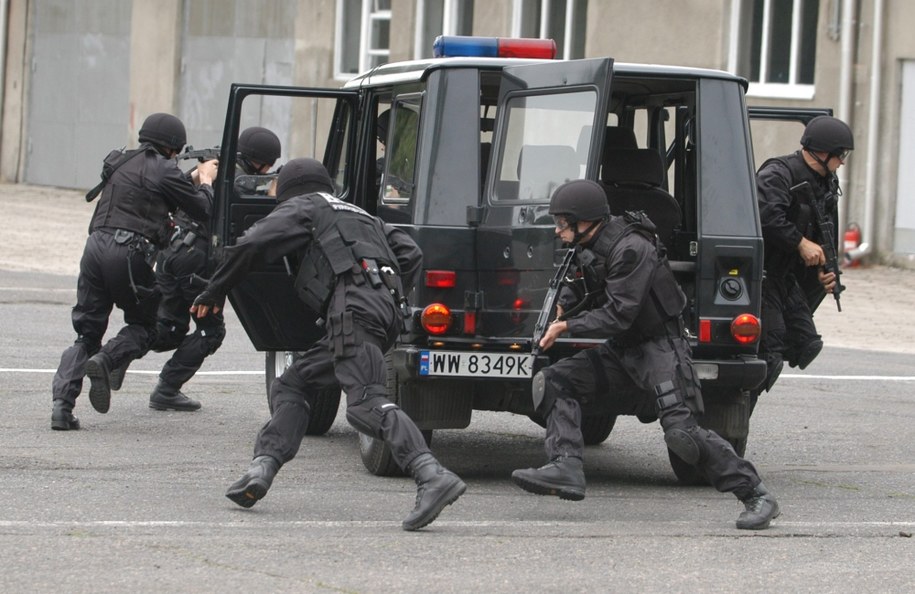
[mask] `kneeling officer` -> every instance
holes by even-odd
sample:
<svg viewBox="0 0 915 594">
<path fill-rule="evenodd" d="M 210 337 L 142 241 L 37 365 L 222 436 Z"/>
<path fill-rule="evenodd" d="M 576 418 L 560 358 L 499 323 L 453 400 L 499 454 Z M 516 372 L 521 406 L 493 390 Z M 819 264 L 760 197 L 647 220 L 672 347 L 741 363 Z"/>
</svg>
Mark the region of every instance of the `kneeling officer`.
<svg viewBox="0 0 915 594">
<path fill-rule="evenodd" d="M 746 506 L 736 522 L 739 529 L 764 529 L 780 512 L 775 498 L 764 487 L 754 465 L 738 456 L 730 443 L 713 432 L 699 426 L 694 415 L 702 412 L 701 395 L 692 363 L 689 344 L 684 337 L 681 313 L 687 301 L 675 280 L 664 255 L 658 251 L 654 225 L 641 213 L 628 213 L 621 217 L 611 217 L 603 189 L 591 180 L 575 180 L 558 187 L 551 198 L 549 213 L 554 216 L 556 234 L 574 249 L 592 297 L 581 313 L 573 314 L 574 296 L 560 295 L 560 305 L 570 319 L 552 322 L 539 344 L 548 350 L 561 334 L 587 338 L 609 338 L 607 342 L 557 362 L 538 373 L 533 380 L 534 404 L 546 420 L 545 447 L 549 462 L 543 467 L 513 471 L 511 480 L 526 491 L 578 501 L 585 497 L 580 401 L 623 398 L 634 388 L 649 398 L 660 421 L 668 448 L 703 472 L 718 491 L 733 493 Z"/>
<path fill-rule="evenodd" d="M 296 159 L 285 164 L 277 179 L 277 208 L 246 231 L 236 244 L 225 249 L 225 258 L 191 308 L 199 318 L 220 309 L 227 293 L 255 265 L 273 261 L 293 253 L 301 263 L 295 286 L 304 303 L 324 319 L 328 333 L 274 381 L 270 393 L 272 416 L 258 434 L 252 462 L 247 472 L 228 488 L 226 496 L 242 507 L 251 507 L 267 493 L 280 466 L 295 457 L 309 423 L 309 401 L 322 390 L 341 387 L 347 397 L 347 421 L 360 432 L 385 441 L 399 466 L 412 474 L 418 486 L 415 507 L 402 523 L 405 530 L 416 530 L 430 524 L 444 508 L 463 494 L 467 485 L 437 462 L 413 421 L 387 397 L 384 355 L 393 345 L 402 328 L 401 297 L 414 286 L 421 269 L 422 253 L 406 232 L 386 224 L 361 209 L 332 196 L 333 184 L 323 164 L 312 159 Z"/>
</svg>

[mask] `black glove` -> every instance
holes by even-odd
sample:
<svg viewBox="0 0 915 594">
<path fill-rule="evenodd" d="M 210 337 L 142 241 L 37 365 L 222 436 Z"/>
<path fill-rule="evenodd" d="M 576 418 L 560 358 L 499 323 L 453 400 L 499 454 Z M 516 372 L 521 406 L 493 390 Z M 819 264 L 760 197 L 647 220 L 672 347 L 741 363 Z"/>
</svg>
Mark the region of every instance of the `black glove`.
<svg viewBox="0 0 915 594">
<path fill-rule="evenodd" d="M 205 306 L 212 310 L 215 308 L 223 309 L 225 300 L 225 296 L 209 288 L 207 288 L 196 297 L 193 303 L 193 307 L 201 306 Z"/>
</svg>

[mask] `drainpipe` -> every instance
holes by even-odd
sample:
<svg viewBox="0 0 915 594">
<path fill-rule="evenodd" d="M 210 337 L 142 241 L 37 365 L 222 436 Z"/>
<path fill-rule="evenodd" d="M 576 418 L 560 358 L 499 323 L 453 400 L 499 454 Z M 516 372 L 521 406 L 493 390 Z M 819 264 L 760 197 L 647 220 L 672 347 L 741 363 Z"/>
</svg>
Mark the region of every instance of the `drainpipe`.
<svg viewBox="0 0 915 594">
<path fill-rule="evenodd" d="M 839 94 L 839 104 L 837 117 L 851 126 L 853 77 L 854 61 L 856 0 L 842 0 L 841 47 L 841 56 Z M 839 220 L 837 228 L 837 234 L 843 233 L 846 225 L 846 217 L 847 199 L 844 195 L 839 197 Z M 840 186 L 847 189 L 847 167 L 841 167 L 838 172 Z"/>
<path fill-rule="evenodd" d="M 867 145 L 867 161 L 865 173 L 865 189 L 864 214 L 861 249 L 856 251 L 855 257 L 859 258 L 867 254 L 875 243 L 875 236 L 874 232 L 875 224 L 876 183 L 878 170 L 878 154 L 880 110 L 881 79 L 884 0 L 874 0 L 873 37 L 871 55 L 869 98 L 870 105 L 868 120 Z"/>
</svg>

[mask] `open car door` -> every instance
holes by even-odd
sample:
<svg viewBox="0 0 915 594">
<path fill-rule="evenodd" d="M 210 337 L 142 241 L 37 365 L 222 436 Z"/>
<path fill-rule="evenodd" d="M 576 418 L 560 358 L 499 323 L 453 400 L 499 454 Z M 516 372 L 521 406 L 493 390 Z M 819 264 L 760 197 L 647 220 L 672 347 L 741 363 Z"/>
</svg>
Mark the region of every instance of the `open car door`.
<svg viewBox="0 0 915 594">
<path fill-rule="evenodd" d="M 800 139 L 804 127 L 814 118 L 822 115 L 833 116 L 833 110 L 829 108 L 802 108 L 764 107 L 748 107 L 748 113 L 751 124 L 751 132 L 755 139 L 765 135 L 766 126 L 780 125 L 787 123 L 797 133 L 792 137 L 796 140 Z M 827 294 L 818 280 L 817 267 L 807 267 L 803 276 L 798 278 L 798 282 L 805 295 L 808 304 L 813 313 Z M 760 154 L 758 148 L 754 145 L 755 166 L 757 171 L 762 164 L 769 158 L 786 154 L 792 151 L 784 150 L 775 154 Z M 834 229 L 834 237 L 837 243 L 833 247 L 838 251 L 838 232 Z M 795 151 L 798 145 L 794 144 L 789 148 Z"/>
<path fill-rule="evenodd" d="M 475 241 L 476 246 L 479 294 L 476 302 L 484 309 L 478 317 L 480 334 L 529 343 L 554 267 L 562 259 L 552 219 L 548 212 L 550 198 L 555 188 L 567 181 L 584 178 L 597 180 L 607 113 L 613 62 L 611 58 L 554 62 L 505 68 L 502 75 L 492 148 Z"/>
<path fill-rule="evenodd" d="M 353 91 L 233 84 L 231 88 L 220 157 L 212 227 L 214 235 L 211 253 L 211 271 L 218 263 L 222 247 L 234 244 L 247 228 L 271 212 L 276 205 L 275 198 L 266 194 L 275 175 L 248 176 L 236 168 L 237 142 L 240 131 L 249 125 L 263 125 L 270 128 L 273 120 L 288 122 L 273 129 L 283 142 L 283 155 L 314 158 L 323 162 L 335 183 L 337 195 L 343 195 L 353 187 L 351 162 L 354 149 L 354 116 L 357 112 L 358 94 Z M 269 351 L 294 351 L 308 349 L 324 332 L 315 324 L 317 317 L 306 309 L 296 295 L 293 285 L 298 264 L 292 254 L 253 271 L 227 295 L 255 349 Z M 306 126 L 292 127 L 287 124 L 295 117 L 295 122 L 307 122 Z"/>
</svg>

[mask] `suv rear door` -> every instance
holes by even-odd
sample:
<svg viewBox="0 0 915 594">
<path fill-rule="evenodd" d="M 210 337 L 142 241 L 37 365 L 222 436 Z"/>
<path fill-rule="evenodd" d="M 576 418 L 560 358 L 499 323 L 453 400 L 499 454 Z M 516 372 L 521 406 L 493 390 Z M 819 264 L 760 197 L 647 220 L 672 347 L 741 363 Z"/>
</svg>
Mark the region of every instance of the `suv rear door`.
<svg viewBox="0 0 915 594">
<path fill-rule="evenodd" d="M 480 292 L 473 301 L 481 309 L 478 333 L 491 339 L 498 337 L 508 342 L 529 341 L 552 274 L 558 241 L 554 236 L 552 219 L 548 212 L 550 195 L 556 187 L 568 180 L 585 178 L 596 180 L 603 140 L 613 63 L 612 58 L 605 58 L 512 67 L 503 70 L 490 163 L 476 237 L 476 259 Z"/>
<path fill-rule="evenodd" d="M 263 183 L 253 184 L 249 176 L 241 176 L 236 170 L 237 139 L 240 131 L 249 124 L 271 126 L 266 120 L 288 121 L 292 111 L 305 109 L 310 115 L 311 131 L 293 130 L 288 135 L 291 147 L 283 146 L 283 154 L 319 159 L 324 163 L 336 185 L 337 195 L 345 195 L 353 186 L 353 169 L 350 165 L 355 149 L 354 116 L 357 112 L 359 96 L 354 90 L 336 90 L 233 84 L 230 91 L 217 183 L 213 225 L 215 250 L 211 250 L 212 267 L 218 263 L 219 248 L 233 244 L 248 227 L 271 212 L 276 205 L 275 199 L 266 195 Z M 298 263 L 287 257 L 250 273 L 228 296 L 231 303 L 255 348 L 259 350 L 280 351 L 305 350 L 324 333 L 315 323 L 315 316 L 302 306 L 292 287 Z M 331 122 L 322 134 L 318 132 L 322 117 Z M 286 130 L 274 129 L 282 139 Z"/>
</svg>

